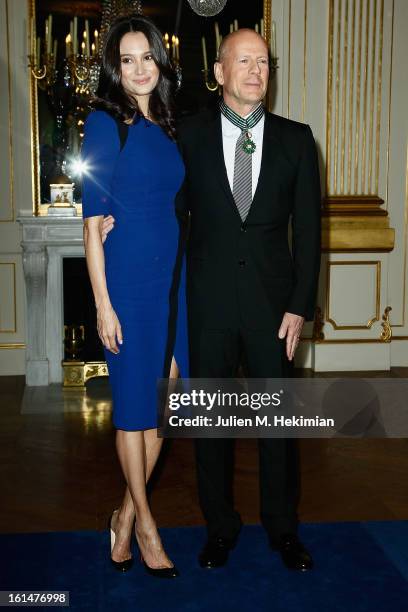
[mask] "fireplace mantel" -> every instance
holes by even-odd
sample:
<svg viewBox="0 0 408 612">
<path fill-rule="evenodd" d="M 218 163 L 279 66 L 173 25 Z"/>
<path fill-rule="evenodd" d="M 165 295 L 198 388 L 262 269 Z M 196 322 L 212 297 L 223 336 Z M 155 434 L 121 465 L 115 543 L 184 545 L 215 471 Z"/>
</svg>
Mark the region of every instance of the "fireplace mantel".
<svg viewBox="0 0 408 612">
<path fill-rule="evenodd" d="M 31 386 L 42 386 L 62 381 L 63 375 L 61 363 L 64 357 L 63 334 L 63 257 L 84 257 L 83 234 L 83 217 L 72 217 L 22 216 L 17 219 L 22 226 L 23 265 L 26 289 L 27 309 L 26 385 Z"/>
</svg>

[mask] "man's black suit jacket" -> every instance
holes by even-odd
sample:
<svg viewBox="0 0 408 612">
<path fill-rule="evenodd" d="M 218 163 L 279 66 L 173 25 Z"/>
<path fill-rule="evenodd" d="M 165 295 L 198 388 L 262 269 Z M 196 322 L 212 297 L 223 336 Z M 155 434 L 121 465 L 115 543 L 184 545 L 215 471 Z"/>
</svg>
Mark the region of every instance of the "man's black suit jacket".
<svg viewBox="0 0 408 612">
<path fill-rule="evenodd" d="M 242 222 L 231 192 L 224 162 L 220 110 L 212 109 L 186 119 L 179 126 L 178 139 L 186 170 L 185 182 L 176 199 L 176 209 L 181 220 L 188 221 L 187 256 L 187 295 L 190 323 L 194 329 L 227 329 L 231 324 L 232 313 L 239 311 L 242 323 L 250 330 L 278 329 L 285 311 L 304 316 L 306 320 L 313 320 L 320 265 L 320 219 L 321 199 L 318 161 L 315 143 L 310 126 L 266 112 L 265 119 L 261 168 L 255 195 L 246 220 Z M 288 224 L 292 221 L 292 249 L 288 241 Z"/>
</svg>

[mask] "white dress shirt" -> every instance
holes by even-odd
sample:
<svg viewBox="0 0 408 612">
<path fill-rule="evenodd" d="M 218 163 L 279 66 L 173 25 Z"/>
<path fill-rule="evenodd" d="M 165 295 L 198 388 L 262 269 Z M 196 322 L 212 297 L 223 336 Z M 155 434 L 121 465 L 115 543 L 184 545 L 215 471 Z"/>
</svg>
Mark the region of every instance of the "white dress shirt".
<svg viewBox="0 0 408 612">
<path fill-rule="evenodd" d="M 229 183 L 232 193 L 233 189 L 235 157 L 236 142 L 241 134 L 241 129 L 237 127 L 232 123 L 221 113 L 223 147 L 224 159 Z M 252 197 L 253 199 L 258 182 L 261 164 L 265 115 L 263 115 L 259 122 L 251 129 L 252 139 L 256 145 L 255 153 L 251 154 L 252 160 Z"/>
</svg>

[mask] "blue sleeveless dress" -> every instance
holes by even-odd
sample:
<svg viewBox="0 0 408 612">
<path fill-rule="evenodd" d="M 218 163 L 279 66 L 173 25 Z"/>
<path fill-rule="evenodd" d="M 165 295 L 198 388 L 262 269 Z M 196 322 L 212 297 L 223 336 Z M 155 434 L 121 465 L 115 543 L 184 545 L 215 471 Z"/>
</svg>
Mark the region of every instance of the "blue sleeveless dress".
<svg viewBox="0 0 408 612">
<path fill-rule="evenodd" d="M 105 271 L 109 296 L 122 328 L 123 344 L 118 346 L 120 352 L 116 355 L 104 348 L 113 400 L 113 424 L 118 430 L 144 430 L 157 427 L 157 379 L 168 377 L 173 354 L 178 365 L 181 377 L 189 377 L 186 302 L 185 264 L 182 238 L 175 212 L 174 200 L 184 178 L 184 166 L 176 144 L 172 142 L 159 126 L 143 118 L 129 126 L 126 143 L 121 151 L 118 127 L 115 121 L 107 112 L 97 110 L 90 113 L 86 119 L 81 158 L 87 167 L 83 174 L 82 193 L 83 217 L 113 214 L 116 223 L 104 242 Z"/>
</svg>

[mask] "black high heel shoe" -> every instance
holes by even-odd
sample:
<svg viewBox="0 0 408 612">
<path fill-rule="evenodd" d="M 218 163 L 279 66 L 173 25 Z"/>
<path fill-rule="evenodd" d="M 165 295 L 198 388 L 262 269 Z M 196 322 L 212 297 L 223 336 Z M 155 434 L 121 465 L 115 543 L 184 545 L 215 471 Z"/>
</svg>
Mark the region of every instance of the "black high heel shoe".
<svg viewBox="0 0 408 612">
<path fill-rule="evenodd" d="M 179 576 L 179 573 L 176 567 L 173 564 L 173 567 L 157 568 L 153 568 L 148 565 L 145 561 L 142 554 L 139 545 L 140 560 L 143 565 L 146 572 L 152 576 L 160 578 L 174 578 Z M 136 540 L 137 542 L 137 537 Z"/>
<path fill-rule="evenodd" d="M 120 562 L 114 561 L 110 555 L 111 562 L 116 570 L 123 572 L 127 571 L 132 567 L 133 563 L 133 556 L 129 559 Z M 115 542 L 116 535 L 112 528 L 111 524 L 113 515 L 116 510 L 113 510 L 112 514 L 108 520 L 108 529 L 110 530 L 111 546 L 111 554 L 113 549 Z"/>
<path fill-rule="evenodd" d="M 140 559 L 147 573 L 155 577 L 162 578 L 174 578 L 179 576 L 179 572 L 175 566 L 171 567 L 161 568 L 150 568 L 145 561 L 141 555 Z"/>
</svg>

